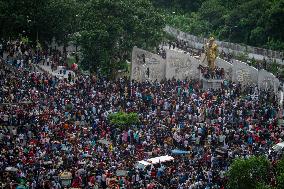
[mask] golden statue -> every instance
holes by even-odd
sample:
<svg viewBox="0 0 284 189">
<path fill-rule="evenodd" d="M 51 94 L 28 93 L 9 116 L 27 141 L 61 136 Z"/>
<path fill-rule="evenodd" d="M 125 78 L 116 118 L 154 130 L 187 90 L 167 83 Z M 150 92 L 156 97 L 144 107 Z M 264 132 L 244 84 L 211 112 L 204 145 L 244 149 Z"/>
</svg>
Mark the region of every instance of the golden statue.
<svg viewBox="0 0 284 189">
<path fill-rule="evenodd" d="M 215 69 L 215 61 L 217 57 L 218 53 L 218 47 L 216 43 L 215 44 L 215 40 L 214 37 L 210 37 L 209 40 L 209 41 L 205 46 L 205 56 L 203 61 L 204 63 L 205 58 L 207 58 L 209 70 L 212 71 L 216 70 Z"/>
</svg>

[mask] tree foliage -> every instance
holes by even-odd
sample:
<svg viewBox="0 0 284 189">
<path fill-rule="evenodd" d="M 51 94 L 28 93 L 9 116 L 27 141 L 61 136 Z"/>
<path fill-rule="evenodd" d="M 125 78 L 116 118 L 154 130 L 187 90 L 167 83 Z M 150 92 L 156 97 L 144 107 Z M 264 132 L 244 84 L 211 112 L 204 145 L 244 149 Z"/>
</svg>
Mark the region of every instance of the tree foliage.
<svg viewBox="0 0 284 189">
<path fill-rule="evenodd" d="M 114 125 L 120 128 L 126 128 L 132 125 L 139 123 L 139 117 L 137 113 L 131 113 L 119 112 L 117 113 L 109 114 L 108 119 L 112 125 Z"/>
<path fill-rule="evenodd" d="M 93 71 L 99 71 L 103 74 L 111 75 L 114 71 L 125 67 L 125 62 L 130 59 L 130 54 L 134 45 L 146 49 L 152 49 L 160 43 L 163 36 L 164 20 L 160 13 L 155 9 L 149 0 L 121 0 L 117 1 L 107 0 L 23 0 L 19 1 L 15 0 L 0 0 L 0 38 L 7 38 L 15 39 L 20 36 L 27 37 L 36 44 L 36 38 L 43 44 L 46 42 L 51 42 L 54 37 L 57 43 L 65 45 L 71 41 L 81 46 L 83 62 L 82 63 L 83 68 Z"/>
<path fill-rule="evenodd" d="M 83 56 L 84 60 L 83 61 L 84 66 L 94 71 L 98 71 L 99 67 L 105 73 L 110 74 L 114 68 L 114 70 L 120 67 L 126 60 L 130 58 L 130 53 L 134 45 L 146 49 L 150 49 L 159 44 L 163 36 L 162 30 L 165 25 L 163 19 L 148 0 L 138 0 L 134 1 L 130 0 L 113 1 L 109 0 L 89 0 L 84 6 L 81 17 L 82 19 L 82 31 L 80 31 L 79 39 L 78 40 L 82 48 Z"/>
<path fill-rule="evenodd" d="M 277 177 L 276 176 L 277 185 L 277 189 L 283 189 L 284 187 L 284 157 L 277 163 L 276 167 L 276 171 Z"/>
<path fill-rule="evenodd" d="M 191 7 L 185 8 L 187 7 L 179 8 L 176 14 L 172 14 L 172 7 L 179 7 L 182 5 L 181 0 L 176 0 L 171 2 L 178 5 L 172 5 L 165 8 L 168 13 L 167 20 L 168 23 L 190 33 L 201 36 L 207 37 L 212 34 L 217 36 L 220 39 L 238 43 L 242 43 L 254 46 L 269 48 L 276 50 L 284 50 L 284 36 L 282 31 L 284 30 L 284 0 L 237 0 L 233 1 L 213 0 L 197 1 L 198 5 L 191 4 Z M 152 0 L 157 3 L 163 0 Z M 192 7 L 198 7 L 197 10 Z M 182 19 L 176 22 L 180 18 Z"/>
<path fill-rule="evenodd" d="M 272 189 L 274 188 L 269 185 L 262 183 L 257 183 L 256 187 L 254 188 L 257 189 Z"/>
<path fill-rule="evenodd" d="M 231 165 L 227 174 L 228 181 L 227 184 L 227 188 L 232 189 L 284 189 L 284 157 L 276 163 L 276 165 L 270 163 L 268 159 L 264 156 L 260 157 L 251 157 L 248 159 L 235 159 Z M 269 182 L 276 179 L 276 187 L 274 182 Z"/>
<path fill-rule="evenodd" d="M 251 157 L 248 159 L 236 159 L 231 165 L 229 170 L 227 174 L 228 178 L 228 188 L 233 189 L 246 189 L 263 188 L 267 185 L 269 184 L 269 170 L 270 164 L 268 160 L 264 157 L 263 156 L 259 157 Z"/>
<path fill-rule="evenodd" d="M 175 8 L 176 10 L 180 9 L 184 11 L 196 11 L 201 6 L 202 0 L 152 0 L 153 4 L 157 6 L 160 6 L 168 8 L 169 7 L 174 10 Z"/>
<path fill-rule="evenodd" d="M 21 1 L 15 0 L 0 0 L 0 25 L 1 23 L 0 36 L 2 38 L 16 38 L 20 35 L 26 36 L 34 42 L 35 42 L 37 38 L 42 42 L 50 42 L 54 36 L 58 42 L 65 43 L 68 41 L 68 35 L 76 30 L 75 26 L 76 22 L 76 16 L 80 10 L 80 4 L 75 0 L 25 0 Z"/>
</svg>

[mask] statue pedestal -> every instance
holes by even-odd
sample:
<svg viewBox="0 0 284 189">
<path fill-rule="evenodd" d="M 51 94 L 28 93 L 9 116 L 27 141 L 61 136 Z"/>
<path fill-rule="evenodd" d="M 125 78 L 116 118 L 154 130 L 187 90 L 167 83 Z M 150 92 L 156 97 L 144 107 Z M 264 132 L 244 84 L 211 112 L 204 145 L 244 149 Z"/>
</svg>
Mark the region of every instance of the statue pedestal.
<svg viewBox="0 0 284 189">
<path fill-rule="evenodd" d="M 222 84 L 224 80 L 211 79 L 207 79 L 203 78 L 201 79 L 203 86 L 203 90 L 213 89 L 217 90 L 215 89 L 220 89 L 222 86 Z"/>
</svg>

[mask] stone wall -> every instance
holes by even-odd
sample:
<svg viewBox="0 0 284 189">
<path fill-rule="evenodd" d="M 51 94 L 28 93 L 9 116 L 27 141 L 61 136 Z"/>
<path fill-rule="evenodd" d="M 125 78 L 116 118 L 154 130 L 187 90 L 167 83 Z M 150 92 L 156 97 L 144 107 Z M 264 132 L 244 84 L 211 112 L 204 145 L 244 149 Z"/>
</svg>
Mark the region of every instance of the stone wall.
<svg viewBox="0 0 284 189">
<path fill-rule="evenodd" d="M 199 77 L 199 72 L 198 67 L 200 63 L 200 61 L 193 57 L 188 54 L 183 53 L 171 50 L 167 50 L 166 55 L 166 79 L 170 79 L 174 78 L 182 80 L 188 78 L 194 79 L 198 79 Z"/>
<path fill-rule="evenodd" d="M 170 79 L 174 78 L 182 80 L 187 79 L 203 79 L 200 76 L 200 72 L 198 68 L 200 64 L 205 65 L 207 61 L 203 62 L 200 62 L 204 59 L 201 57 L 201 61 L 189 55 L 182 52 L 171 50 L 166 50 L 166 59 L 162 59 L 160 56 L 138 48 L 134 46 L 132 54 L 132 58 L 131 79 L 138 81 L 160 81 L 164 79 Z M 232 64 L 222 59 L 217 58 L 216 63 L 217 67 L 224 68 L 225 72 L 225 79 L 238 83 L 240 82 L 242 85 L 257 86 L 261 89 L 266 90 L 272 88 L 276 94 L 280 85 L 279 80 L 272 74 L 264 70 L 259 70 L 243 62 L 236 60 L 232 60 Z M 209 82 L 207 86 L 212 86 Z"/>
<path fill-rule="evenodd" d="M 259 88 L 264 89 L 266 90 L 271 88 L 275 92 L 277 92 L 280 85 L 280 83 L 279 79 L 275 78 L 277 77 L 272 74 L 273 73 L 267 72 L 268 71 L 261 69 L 263 70 L 259 70 L 258 77 L 258 84 Z"/>
<path fill-rule="evenodd" d="M 236 60 L 232 60 L 233 64 L 232 62 L 233 67 L 232 80 L 234 82 L 239 82 L 243 84 L 244 85 L 257 85 L 258 83 L 258 70 L 255 68 L 243 62 Z"/>
<path fill-rule="evenodd" d="M 141 49 L 134 47 L 132 53 L 132 62 L 131 75 L 131 79 L 133 79 L 137 81 L 145 81 L 147 80 L 152 81 L 156 81 L 154 80 L 160 81 L 165 78 L 165 73 L 166 73 L 165 69 L 166 67 L 165 60 L 160 57 L 160 56 Z"/>
</svg>

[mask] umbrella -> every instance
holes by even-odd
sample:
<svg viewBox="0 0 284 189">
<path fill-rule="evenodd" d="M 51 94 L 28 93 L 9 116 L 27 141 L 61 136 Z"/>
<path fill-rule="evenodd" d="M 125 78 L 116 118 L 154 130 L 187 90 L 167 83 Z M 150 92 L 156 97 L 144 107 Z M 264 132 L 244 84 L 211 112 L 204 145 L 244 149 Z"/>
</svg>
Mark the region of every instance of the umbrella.
<svg viewBox="0 0 284 189">
<path fill-rule="evenodd" d="M 53 163 L 52 161 L 44 161 L 43 164 L 45 165 L 49 165 Z"/>
<path fill-rule="evenodd" d="M 60 179 L 64 179 L 62 180 L 67 179 L 72 179 L 72 173 L 70 172 L 64 172 L 59 175 Z"/>
<path fill-rule="evenodd" d="M 124 170 L 117 170 L 116 172 L 116 176 L 127 176 L 127 174 L 128 172 Z"/>
<path fill-rule="evenodd" d="M 5 171 L 11 172 L 15 172 L 19 170 L 18 169 L 14 167 L 7 167 L 6 166 Z"/>
<path fill-rule="evenodd" d="M 82 155 L 84 158 L 88 158 L 93 156 L 89 154 L 88 154 L 84 154 Z"/>
<path fill-rule="evenodd" d="M 22 185 L 20 185 L 15 188 L 17 189 L 26 189 L 26 187 Z"/>
<path fill-rule="evenodd" d="M 101 140 L 98 140 L 98 142 L 102 144 L 109 145 L 112 143 L 104 139 Z"/>
<path fill-rule="evenodd" d="M 191 152 L 189 151 L 185 151 L 177 149 L 175 149 L 171 151 L 173 155 L 174 154 L 179 155 L 185 154 L 189 154 Z"/>
<path fill-rule="evenodd" d="M 282 143 L 279 143 L 273 146 L 272 149 L 276 151 L 278 151 L 282 150 L 283 147 L 284 149 L 284 142 L 280 142 Z"/>
</svg>

